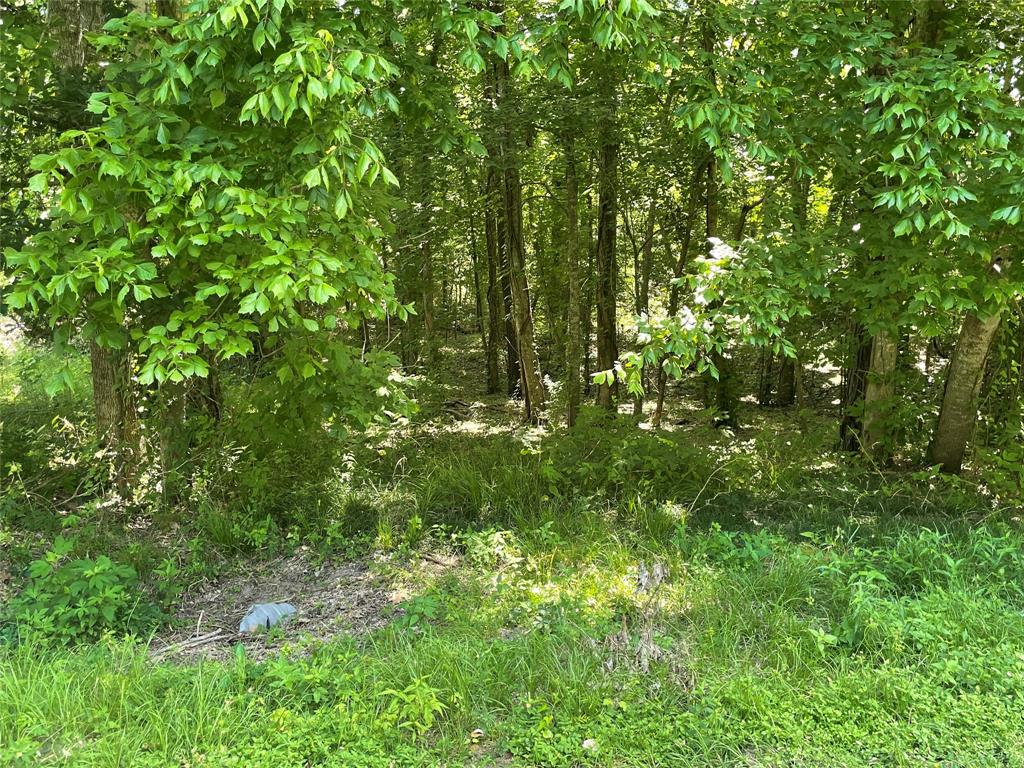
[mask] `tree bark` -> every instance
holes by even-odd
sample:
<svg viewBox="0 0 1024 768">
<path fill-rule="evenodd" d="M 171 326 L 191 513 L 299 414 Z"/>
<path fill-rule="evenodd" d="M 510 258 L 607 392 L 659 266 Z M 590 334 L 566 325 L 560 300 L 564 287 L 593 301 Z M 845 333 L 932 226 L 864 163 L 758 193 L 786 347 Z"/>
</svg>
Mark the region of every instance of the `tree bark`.
<svg viewBox="0 0 1024 768">
<path fill-rule="evenodd" d="M 94 341 L 90 341 L 91 374 L 97 438 L 110 455 L 113 462 L 115 478 L 119 489 L 124 495 L 137 475 L 137 466 L 142 454 L 138 421 L 129 367 L 128 357 L 122 352 L 102 347 Z"/>
<path fill-rule="evenodd" d="M 503 111 L 508 108 L 502 103 L 503 95 L 499 90 L 500 68 L 507 70 L 507 64 L 492 56 L 484 76 L 484 100 L 486 107 L 484 123 L 484 139 L 487 149 L 486 191 L 490 216 L 487 222 L 489 276 L 490 280 L 488 293 L 492 339 L 504 338 L 506 378 L 506 393 L 513 398 L 519 390 L 521 377 L 518 335 L 515 327 L 508 255 L 508 231 L 506 223 L 504 171 L 507 159 L 504 118 Z M 498 392 L 497 371 L 497 341 L 491 344 L 488 363 L 489 389 Z M 494 13 L 501 14 L 502 3 L 492 2 L 490 7 Z"/>
<path fill-rule="evenodd" d="M 586 215 L 586 233 L 584 241 L 586 245 L 587 261 L 581 287 L 582 291 L 582 304 L 580 308 L 580 320 L 582 331 L 583 353 L 583 371 L 582 386 L 584 395 L 589 397 L 592 393 L 592 378 L 593 368 L 592 345 L 591 341 L 593 334 L 595 291 L 594 269 L 595 265 L 595 242 L 593 234 L 593 208 L 592 199 L 589 192 L 584 195 Z"/>
<path fill-rule="evenodd" d="M 976 402 L 982 384 L 986 361 L 1000 323 L 1000 314 L 982 316 L 972 313 L 965 318 L 959 337 L 948 366 L 942 402 L 936 427 L 929 451 L 931 463 L 938 464 L 943 472 L 957 474 L 961 471 L 966 448 L 974 430 L 977 412 Z"/>
<path fill-rule="evenodd" d="M 780 406 L 789 406 L 793 405 L 796 399 L 797 383 L 797 371 L 798 363 L 797 359 L 786 356 L 782 356 L 780 363 L 778 385 L 776 404 Z"/>
<path fill-rule="evenodd" d="M 499 242 L 500 276 L 502 291 L 503 325 L 506 354 L 506 374 L 507 394 L 511 397 L 520 392 L 521 380 L 521 368 L 518 339 L 514 317 L 510 271 L 507 252 L 507 244 L 505 236 L 505 219 L 503 211 L 499 221 L 499 229 L 503 234 Z"/>
<path fill-rule="evenodd" d="M 898 356 L 898 347 L 897 338 L 886 332 L 878 332 L 872 339 L 870 362 L 866 382 L 864 398 L 864 414 L 862 434 L 862 448 L 865 453 L 880 460 L 886 460 L 891 453 L 892 431 L 891 409 L 896 392 L 896 375 Z"/>
<path fill-rule="evenodd" d="M 97 438 L 109 448 L 116 449 L 117 445 L 116 435 L 122 421 L 122 406 L 118 391 L 117 363 L 113 351 L 99 346 L 95 341 L 90 341 L 90 353 L 94 408 Z"/>
<path fill-rule="evenodd" d="M 566 336 L 566 369 L 565 380 L 567 409 L 566 424 L 569 429 L 575 426 L 580 398 L 580 372 L 582 352 L 580 313 L 579 243 L 578 200 L 578 174 L 572 137 L 565 139 L 564 151 L 566 167 L 565 176 L 565 201 L 567 225 L 566 238 L 566 264 L 568 276 L 568 326 Z"/>
<path fill-rule="evenodd" d="M 171 505 L 177 500 L 181 484 L 182 468 L 185 444 L 187 440 L 184 430 L 189 390 L 197 385 L 202 386 L 201 380 L 190 382 L 188 386 L 182 383 L 164 382 L 159 391 L 161 417 L 159 433 L 161 492 L 165 505 Z"/>
<path fill-rule="evenodd" d="M 731 359 L 726 351 L 716 349 L 711 352 L 712 361 L 718 373 L 718 378 L 713 380 L 714 396 L 714 403 L 716 411 L 715 425 L 733 428 L 737 426 L 737 410 L 738 402 Z M 712 239 L 717 238 L 718 226 L 718 214 L 717 165 L 713 159 L 708 162 L 706 172 L 707 176 L 706 187 L 706 227 L 707 247 L 709 255 L 713 248 Z"/>
<path fill-rule="evenodd" d="M 104 20 L 104 3 L 93 0 L 50 0 L 47 4 L 47 21 L 50 34 L 56 42 L 55 61 L 64 73 L 76 79 L 81 79 L 85 65 L 89 46 L 85 35 L 101 27 Z"/>
<path fill-rule="evenodd" d="M 480 271 L 480 261 L 477 251 L 477 241 L 475 220 L 471 211 L 469 222 L 469 233 L 468 246 L 470 253 L 473 278 L 474 302 L 474 312 L 475 332 L 480 334 L 486 348 L 486 332 L 484 327 L 483 296 L 481 288 Z"/>
<path fill-rule="evenodd" d="M 638 317 L 645 317 L 649 314 L 650 302 L 650 288 L 653 265 L 654 230 L 656 209 L 655 201 L 652 197 L 648 210 L 644 231 L 644 237 L 639 249 L 639 257 L 636 264 L 636 297 L 635 310 Z M 634 416 L 641 417 L 643 413 L 644 397 L 643 394 L 635 396 L 633 410 Z M 647 370 L 645 366 L 640 372 L 641 385 L 646 392 L 647 384 Z"/>
<path fill-rule="evenodd" d="M 616 315 L 616 277 L 617 273 L 616 254 L 617 212 L 616 177 L 619 145 L 607 137 L 600 150 L 598 231 L 596 257 L 597 279 L 597 366 L 600 371 L 610 371 L 618 358 Z M 599 385 L 597 399 L 599 405 L 608 409 L 614 408 L 614 400 L 618 385 L 613 381 Z"/>
<path fill-rule="evenodd" d="M 486 348 L 487 370 L 487 394 L 496 394 L 500 387 L 499 379 L 498 350 L 504 335 L 502 331 L 504 315 L 504 309 L 502 287 L 498 278 L 500 267 L 499 260 L 498 223 L 499 217 L 495 207 L 500 206 L 497 177 L 494 167 L 489 165 L 486 172 L 485 219 L 485 232 L 488 278 L 487 295 L 488 317 L 488 342 Z"/>
<path fill-rule="evenodd" d="M 514 147 L 515 135 L 513 123 L 508 111 L 513 97 L 507 61 L 498 59 L 496 63 L 496 95 L 503 112 L 501 127 L 501 154 L 503 161 L 505 235 L 510 289 L 515 326 L 525 417 L 529 423 L 540 423 L 545 405 L 545 395 L 535 343 L 532 310 L 525 260 L 522 219 L 522 189 L 519 169 L 518 146 Z"/>
<path fill-rule="evenodd" d="M 862 410 L 867 387 L 867 377 L 871 361 L 872 339 L 859 324 L 853 327 L 851 336 L 856 339 L 856 345 L 852 353 L 851 360 L 844 373 L 844 385 L 842 403 L 842 414 L 840 424 L 840 444 L 842 449 L 849 452 L 859 451 L 861 447 L 863 423 Z"/>
<path fill-rule="evenodd" d="M 91 373 L 97 437 L 113 458 L 117 485 L 124 494 L 135 476 L 136 462 L 140 453 L 138 424 L 127 354 L 101 346 L 94 340 L 90 340 Z M 66 101 L 77 101 L 87 95 L 81 92 L 89 46 L 85 35 L 101 27 L 104 19 L 104 4 L 87 0 L 51 0 L 47 5 L 48 34 L 56 41 L 55 61 L 59 71 L 61 97 Z"/>
<path fill-rule="evenodd" d="M 417 171 L 420 175 L 421 183 L 416 220 L 416 236 L 419 240 L 418 250 L 419 258 L 419 282 L 423 330 L 423 337 L 422 341 L 426 360 L 431 363 L 436 360 L 439 350 L 439 341 L 436 335 L 435 310 L 436 289 L 434 273 L 434 259 L 432 238 L 430 233 L 433 190 L 432 175 L 432 164 L 427 158 L 417 163 Z"/>
</svg>

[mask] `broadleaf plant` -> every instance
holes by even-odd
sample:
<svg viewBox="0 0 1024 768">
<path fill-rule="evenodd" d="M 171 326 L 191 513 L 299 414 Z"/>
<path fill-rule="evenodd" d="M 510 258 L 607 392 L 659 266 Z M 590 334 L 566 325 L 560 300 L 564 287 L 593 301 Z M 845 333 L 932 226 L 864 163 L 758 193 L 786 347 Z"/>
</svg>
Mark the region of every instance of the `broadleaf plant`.
<svg viewBox="0 0 1024 768">
<path fill-rule="evenodd" d="M 65 132 L 59 151 L 34 158 L 32 188 L 51 197 L 53 228 L 34 237 L 24 249 L 5 253 L 16 283 L 8 295 L 9 306 L 45 314 L 61 342 L 79 333 L 103 349 L 131 351 L 141 386 L 208 376 L 211 363 L 256 353 L 273 358 L 279 380 L 304 382 L 325 373 L 350 374 L 355 351 L 338 350 L 344 333 L 366 319 L 405 314 L 375 247 L 383 234 L 388 188 L 396 182 L 375 143 L 364 135 L 368 120 L 396 103 L 387 88 L 397 69 L 381 52 L 379 29 L 358 12 L 329 3 L 286 0 L 200 0 L 185 7 L 179 20 L 134 13 L 110 22 L 92 42 L 108 59 L 105 90 L 92 95 L 87 108 L 101 118 L 95 127 Z M 377 355 L 382 375 L 391 358 Z M 331 371 L 336 361 L 347 371 Z"/>
</svg>

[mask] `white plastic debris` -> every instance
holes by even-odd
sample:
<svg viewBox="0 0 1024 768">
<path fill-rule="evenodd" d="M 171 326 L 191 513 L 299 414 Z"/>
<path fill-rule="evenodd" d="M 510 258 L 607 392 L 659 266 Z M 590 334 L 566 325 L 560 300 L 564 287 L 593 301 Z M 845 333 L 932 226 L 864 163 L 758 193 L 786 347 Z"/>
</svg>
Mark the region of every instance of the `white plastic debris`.
<svg viewBox="0 0 1024 768">
<path fill-rule="evenodd" d="M 239 628 L 240 633 L 254 632 L 260 629 L 268 629 L 290 616 L 296 613 L 296 609 L 290 604 L 284 603 L 255 604 L 247 613 L 241 621 Z"/>
</svg>

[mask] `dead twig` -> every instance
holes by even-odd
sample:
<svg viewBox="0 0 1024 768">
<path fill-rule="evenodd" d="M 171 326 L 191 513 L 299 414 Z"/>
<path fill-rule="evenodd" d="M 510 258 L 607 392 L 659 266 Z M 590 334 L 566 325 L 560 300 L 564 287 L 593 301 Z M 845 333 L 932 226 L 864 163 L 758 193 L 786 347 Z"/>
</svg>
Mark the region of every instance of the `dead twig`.
<svg viewBox="0 0 1024 768">
<path fill-rule="evenodd" d="M 226 636 L 224 629 L 217 629 L 210 632 L 182 641 L 167 646 L 150 654 L 155 661 L 178 653 L 186 650 L 190 650 L 207 645 Z"/>
</svg>

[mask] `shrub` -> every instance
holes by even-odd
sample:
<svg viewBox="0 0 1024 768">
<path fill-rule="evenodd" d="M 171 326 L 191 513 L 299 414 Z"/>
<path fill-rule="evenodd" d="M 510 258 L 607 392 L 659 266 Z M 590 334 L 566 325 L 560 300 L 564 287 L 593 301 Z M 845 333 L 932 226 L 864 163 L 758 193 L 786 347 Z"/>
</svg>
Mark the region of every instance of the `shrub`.
<svg viewBox="0 0 1024 768">
<path fill-rule="evenodd" d="M 142 592 L 136 571 L 129 566 L 116 563 L 106 556 L 90 559 L 67 559 L 75 543 L 59 536 L 48 552 L 29 566 L 29 582 L 24 591 L 13 600 L 3 615 L 3 624 L 20 635 L 28 633 L 71 643 L 96 639 L 106 633 L 126 633 L 142 631 L 153 626 L 159 618 L 159 611 L 141 598 Z"/>
</svg>

